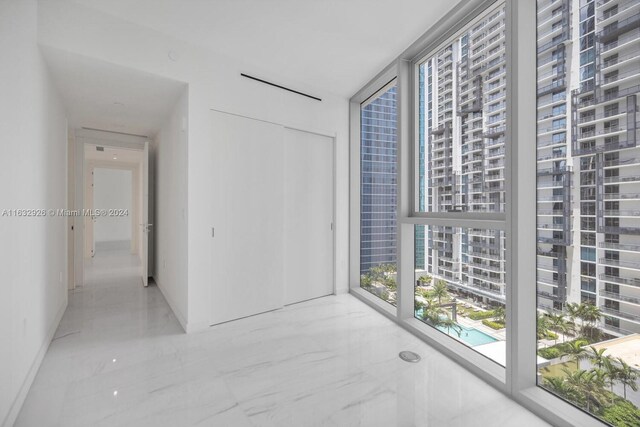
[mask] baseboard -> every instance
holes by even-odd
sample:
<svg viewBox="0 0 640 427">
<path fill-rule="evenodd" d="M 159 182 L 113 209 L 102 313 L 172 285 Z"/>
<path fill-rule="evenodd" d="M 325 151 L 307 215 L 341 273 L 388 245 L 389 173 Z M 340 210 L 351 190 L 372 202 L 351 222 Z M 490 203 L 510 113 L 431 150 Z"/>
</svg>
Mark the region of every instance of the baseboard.
<svg viewBox="0 0 640 427">
<path fill-rule="evenodd" d="M 60 308 L 56 315 L 55 319 L 48 332 L 46 338 L 37 354 L 19 391 L 5 419 L 2 424 L 3 427 L 9 427 L 14 424 L 27 396 L 28 392 L 31 387 L 48 349 L 67 307 L 68 301 L 66 298 L 65 301 Z"/>
<path fill-rule="evenodd" d="M 189 333 L 188 323 L 183 314 L 177 309 L 177 305 L 170 296 L 170 294 L 166 291 L 161 282 L 156 277 L 152 277 L 154 281 L 160 290 L 164 297 L 174 314 L 181 326 L 186 333 Z"/>
<path fill-rule="evenodd" d="M 211 325 L 206 321 L 202 322 L 195 322 L 187 323 L 187 326 L 186 331 L 188 334 L 200 332 L 205 331 L 209 329 Z"/>
</svg>

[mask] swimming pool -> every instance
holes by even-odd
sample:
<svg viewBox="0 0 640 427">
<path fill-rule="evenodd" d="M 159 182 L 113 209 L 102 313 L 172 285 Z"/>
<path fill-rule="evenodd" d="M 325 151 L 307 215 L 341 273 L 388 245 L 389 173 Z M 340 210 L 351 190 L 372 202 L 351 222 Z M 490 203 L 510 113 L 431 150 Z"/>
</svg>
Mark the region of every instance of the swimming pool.
<svg viewBox="0 0 640 427">
<path fill-rule="evenodd" d="M 464 342 L 468 345 L 472 347 L 497 341 L 498 340 L 481 331 L 477 329 L 461 326 L 462 330 L 459 337 L 457 331 L 451 330 L 448 332 L 446 327 L 438 327 L 436 328 L 446 333 L 455 338 L 459 339 Z"/>
<path fill-rule="evenodd" d="M 459 337 L 457 331 L 451 328 L 448 330 L 442 325 L 435 328 L 463 342 L 469 346 L 473 347 L 497 341 L 498 340 L 485 333 L 477 329 L 460 325 L 461 331 Z M 415 313 L 417 319 L 422 321 L 422 309 L 418 309 Z"/>
</svg>

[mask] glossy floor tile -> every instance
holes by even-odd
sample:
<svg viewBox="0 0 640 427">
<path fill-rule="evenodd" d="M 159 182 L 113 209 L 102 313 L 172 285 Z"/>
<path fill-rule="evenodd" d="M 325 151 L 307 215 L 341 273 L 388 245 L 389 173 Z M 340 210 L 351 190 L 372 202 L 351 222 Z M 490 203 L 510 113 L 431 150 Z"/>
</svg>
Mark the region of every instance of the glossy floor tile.
<svg viewBox="0 0 640 427">
<path fill-rule="evenodd" d="M 68 308 L 17 420 L 17 426 L 316 426 L 466 426 L 487 423 L 493 426 L 542 426 L 547 425 L 532 414 L 353 297 L 346 295 L 324 298 L 290 306 L 284 309 L 212 327 L 206 332 L 189 335 L 184 334 L 158 288 L 141 286 L 135 259 L 125 253 L 107 252 L 97 255 L 87 269 L 88 285 L 71 293 Z M 399 360 L 398 352 L 405 349 L 416 351 L 423 357 L 421 363 L 411 364 Z"/>
</svg>

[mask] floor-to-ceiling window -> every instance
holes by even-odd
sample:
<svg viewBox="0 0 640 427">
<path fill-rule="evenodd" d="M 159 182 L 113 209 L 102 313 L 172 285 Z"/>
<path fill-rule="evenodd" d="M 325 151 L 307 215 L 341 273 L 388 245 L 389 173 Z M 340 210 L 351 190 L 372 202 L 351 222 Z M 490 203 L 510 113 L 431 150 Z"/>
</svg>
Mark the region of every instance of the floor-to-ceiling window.
<svg viewBox="0 0 640 427">
<path fill-rule="evenodd" d="M 623 426 L 640 425 L 640 239 L 640 161 L 638 99 L 640 92 L 640 3 L 632 0 L 538 0 L 537 5 L 538 76 L 537 83 L 537 162 L 538 168 L 537 191 L 538 214 L 537 287 L 538 383 L 544 388 L 610 424 Z"/>
<path fill-rule="evenodd" d="M 360 170 L 360 286 L 390 304 L 396 305 L 397 275 L 396 254 L 397 208 L 397 94 L 395 81 L 391 81 L 361 105 Z"/>
<path fill-rule="evenodd" d="M 415 317 L 501 364 L 505 365 L 505 305 L 506 301 L 505 234 L 503 230 L 473 225 L 473 220 L 486 218 L 486 214 L 503 214 L 505 210 L 505 191 L 506 69 L 505 4 L 500 2 L 487 9 L 417 64 L 418 127 L 416 181 L 416 211 L 425 214 L 426 223 L 415 226 Z M 447 219 L 448 224 L 438 225 L 428 222 L 429 218 Z M 472 221 L 466 226 L 460 226 L 460 212 Z"/>
<path fill-rule="evenodd" d="M 361 235 L 352 233 L 351 291 L 363 300 L 552 423 L 559 426 L 640 425 L 640 338 L 640 163 L 638 98 L 640 91 L 640 2 L 628 0 L 540 0 L 536 2 L 472 0 L 456 7 L 351 99 L 352 123 L 361 124 L 362 104 L 375 97 L 391 76 L 397 76 L 396 224 L 395 269 L 380 269 L 378 283 L 393 277 L 395 309 L 361 290 Z M 360 153 L 352 158 L 352 221 L 360 221 Z M 360 148 L 362 135 L 352 127 L 352 150 Z"/>
</svg>

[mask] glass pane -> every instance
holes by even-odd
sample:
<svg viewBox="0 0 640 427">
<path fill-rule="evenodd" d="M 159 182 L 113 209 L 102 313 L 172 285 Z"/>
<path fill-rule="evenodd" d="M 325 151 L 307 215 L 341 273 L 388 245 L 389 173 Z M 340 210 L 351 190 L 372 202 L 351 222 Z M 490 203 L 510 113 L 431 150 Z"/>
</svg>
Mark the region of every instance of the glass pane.
<svg viewBox="0 0 640 427">
<path fill-rule="evenodd" d="M 489 10 L 465 29 L 452 41 L 422 62 L 418 67 L 419 89 L 419 124 L 416 208 L 422 212 L 504 212 L 505 194 L 504 184 L 506 103 L 506 78 L 505 27 L 504 3 L 500 3 Z"/>
<path fill-rule="evenodd" d="M 539 385 L 606 422 L 615 425 L 640 425 L 640 266 L 640 164 L 638 100 L 640 89 L 640 37 L 637 2 L 617 1 L 566 1 L 538 0 L 537 157 L 538 172 L 537 187 L 538 215 L 537 287 L 538 375 Z"/>
<path fill-rule="evenodd" d="M 503 231 L 495 230 L 432 226 L 415 226 L 415 234 L 424 233 L 426 260 L 419 264 L 416 256 L 415 283 L 415 317 L 504 366 L 506 355 L 505 302 L 505 237 Z"/>
<path fill-rule="evenodd" d="M 361 166 L 360 263 L 361 287 L 384 300 L 394 305 L 396 300 L 396 238 L 397 178 L 397 132 L 396 85 L 394 83 L 361 105 Z"/>
</svg>

